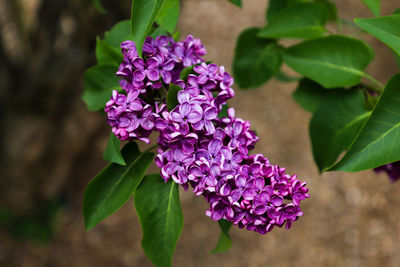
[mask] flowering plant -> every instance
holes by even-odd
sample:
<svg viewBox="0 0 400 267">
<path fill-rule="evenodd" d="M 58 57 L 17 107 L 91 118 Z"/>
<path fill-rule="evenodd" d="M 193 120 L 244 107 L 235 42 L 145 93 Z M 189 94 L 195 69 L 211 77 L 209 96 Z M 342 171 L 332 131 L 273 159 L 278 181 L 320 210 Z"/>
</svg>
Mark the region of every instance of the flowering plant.
<svg viewBox="0 0 400 267">
<path fill-rule="evenodd" d="M 390 179 L 394 181 L 400 178 L 397 165 L 400 158 L 400 138 L 397 133 L 400 119 L 398 103 L 400 80 L 400 75 L 395 75 L 384 85 L 365 71 L 374 58 L 374 51 L 365 41 L 342 34 L 345 25 L 347 31 L 353 31 L 351 36 L 369 33 L 390 47 L 398 60 L 400 53 L 398 42 L 399 35 L 397 29 L 400 25 L 399 9 L 393 15 L 379 16 L 381 10 L 380 1 L 362 0 L 376 17 L 372 18 L 356 18 L 353 22 L 342 19 L 338 16 L 335 3 L 329 0 L 302 1 L 298 0 L 270 0 L 266 14 L 267 24 L 262 28 L 250 28 L 243 31 L 238 38 L 233 68 L 236 80 L 239 86 L 244 89 L 258 87 L 273 77 L 283 82 L 299 82 L 293 97 L 304 109 L 312 113 L 309 129 L 314 159 L 320 171 L 341 171 L 354 172 L 371 169 L 388 172 Z M 303 77 L 286 75 L 287 69 L 282 68 L 283 63 Z M 281 45 L 279 40 L 296 39 L 296 43 L 287 47 Z M 241 1 L 234 1 L 237 5 L 241 6 Z M 342 158 L 338 158 L 342 152 L 346 152 Z M 393 75 L 399 71 L 393 70 Z"/>
<path fill-rule="evenodd" d="M 179 0 L 133 0 L 131 21 L 122 21 L 96 42 L 97 65 L 86 71 L 83 99 L 90 110 L 104 110 L 112 132 L 103 157 L 111 163 L 91 181 L 85 191 L 83 207 L 86 228 L 91 229 L 133 197 L 143 232 L 142 246 L 149 259 L 157 266 L 170 266 L 174 250 L 183 226 L 183 218 L 179 197 L 178 185 L 205 199 L 210 207 L 204 213 L 221 226 L 221 235 L 214 252 L 222 252 L 231 246 L 229 228 L 233 225 L 262 234 L 272 231 L 275 226 L 288 228 L 303 215 L 299 203 L 310 196 L 305 182 L 301 182 L 296 176 L 287 174 L 285 168 L 272 164 L 263 154 L 251 154 L 259 138 L 252 129 L 250 121 L 236 117 L 234 107 L 228 107 L 228 100 L 234 97 L 234 80 L 224 67 L 205 61 L 206 50 L 201 41 L 190 35 L 180 41 L 175 30 Z M 397 148 L 398 111 L 396 87 L 400 85 L 400 76 L 396 75 L 385 86 L 363 71 L 373 58 L 372 49 L 363 41 L 338 34 L 326 34 L 325 25 L 328 21 L 338 21 L 335 6 L 329 1 L 271 0 L 267 12 L 268 23 L 263 29 L 249 28 L 238 37 L 233 70 L 237 84 L 242 88 L 256 87 L 273 77 L 286 81 L 301 80 L 293 97 L 306 109 L 314 113 L 309 126 L 315 160 L 321 171 L 332 170 L 356 171 L 375 168 L 388 173 L 393 181 L 398 178 L 397 162 L 400 158 Z M 393 38 L 375 30 L 380 26 L 393 35 L 392 25 L 400 21 L 400 15 L 379 18 L 355 20 L 363 29 L 370 32 L 399 52 Z M 283 61 L 304 78 L 291 77 L 283 73 L 281 66 Z M 289 47 L 282 46 L 277 41 L 283 38 L 307 39 Z M 141 153 L 136 142 L 157 143 Z M 153 159 L 159 169 L 158 173 L 145 175 Z M 338 162 L 337 157 L 345 149 L 348 153 Z M 240 6 L 242 1 L 230 1 Z M 297 22 L 293 23 L 292 18 L 295 13 Z M 158 136 L 156 141 L 152 137 L 155 132 Z M 125 144 L 120 152 L 121 141 Z M 368 83 L 360 82 L 364 77 Z"/>
</svg>

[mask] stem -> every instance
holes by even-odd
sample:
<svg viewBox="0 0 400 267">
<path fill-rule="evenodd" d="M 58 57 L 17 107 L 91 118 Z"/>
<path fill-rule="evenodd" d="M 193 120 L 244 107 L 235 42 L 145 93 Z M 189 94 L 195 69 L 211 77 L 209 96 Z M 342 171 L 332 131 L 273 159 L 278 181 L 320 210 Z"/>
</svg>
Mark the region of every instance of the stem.
<svg viewBox="0 0 400 267">
<path fill-rule="evenodd" d="M 384 87 L 384 85 L 380 82 L 368 74 L 364 74 L 366 75 L 364 77 L 374 85 L 378 87 L 379 88 L 369 88 L 371 89 L 378 92 L 382 92 Z"/>
<path fill-rule="evenodd" d="M 343 32 L 343 24 L 341 19 L 339 17 L 337 20 L 337 30 L 338 34 L 342 34 Z"/>
<path fill-rule="evenodd" d="M 146 153 L 152 150 L 157 147 L 158 147 L 158 145 L 154 145 L 148 148 L 148 149 L 143 152 L 144 153 Z"/>
</svg>

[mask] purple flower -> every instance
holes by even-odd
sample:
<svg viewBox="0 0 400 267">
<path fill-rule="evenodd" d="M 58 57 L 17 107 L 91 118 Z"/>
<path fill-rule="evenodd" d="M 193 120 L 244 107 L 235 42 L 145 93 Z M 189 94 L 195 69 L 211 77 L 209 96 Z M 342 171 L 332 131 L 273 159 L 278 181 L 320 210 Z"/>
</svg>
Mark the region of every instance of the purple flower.
<svg viewBox="0 0 400 267">
<path fill-rule="evenodd" d="M 160 56 L 164 57 L 168 57 L 169 55 L 168 47 L 167 47 L 169 43 L 173 41 L 170 37 L 166 36 L 158 36 L 155 40 L 149 36 L 148 36 L 145 41 L 143 47 L 143 53 L 148 57 L 152 57 L 160 55 Z"/>
<path fill-rule="evenodd" d="M 133 80 L 137 82 L 139 82 L 143 81 L 146 77 L 151 81 L 155 81 L 159 80 L 160 74 L 158 67 L 160 63 L 159 62 L 156 57 L 152 57 L 152 58 L 147 59 L 146 63 L 143 59 L 139 58 L 135 58 L 132 63 L 133 63 L 133 65 L 136 69 L 133 73 Z"/>
<path fill-rule="evenodd" d="M 207 65 L 207 64 L 203 62 L 201 65 L 194 66 L 193 70 L 197 73 L 199 74 L 198 79 L 199 80 L 197 80 L 199 84 L 204 84 L 208 82 L 209 80 L 213 80 L 213 81 L 218 78 L 217 75 L 218 70 L 218 66 L 214 64 L 211 64 Z"/>
<path fill-rule="evenodd" d="M 172 59 L 170 59 L 164 63 L 159 65 L 159 71 L 164 82 L 167 84 L 171 83 L 172 79 L 172 76 L 171 71 L 173 70 L 175 63 Z"/>
<path fill-rule="evenodd" d="M 195 104 L 191 104 L 188 102 L 186 102 L 182 104 L 177 106 L 171 113 L 171 120 L 178 123 L 183 124 L 191 123 L 194 124 L 200 121 L 202 117 L 201 113 L 201 107 Z"/>
<path fill-rule="evenodd" d="M 188 179 L 188 175 L 186 171 L 187 166 L 192 163 L 194 159 L 193 155 L 188 155 L 184 153 L 181 149 L 174 149 L 170 152 L 172 156 L 170 160 L 166 165 L 162 167 L 161 173 L 165 181 L 168 181 L 170 177 L 171 178 L 177 183 L 179 184 L 183 184 L 187 183 Z"/>
<path fill-rule="evenodd" d="M 176 61 L 178 62 L 182 62 L 182 63 L 184 67 L 188 67 L 199 63 L 203 61 L 202 56 L 206 54 L 206 51 L 204 47 L 199 39 L 194 39 L 193 36 L 189 35 L 183 42 L 179 42 L 175 44 L 172 49 L 172 52 Z"/>
<path fill-rule="evenodd" d="M 124 55 L 124 59 L 128 62 L 132 60 L 137 57 L 138 57 L 138 55 L 134 41 L 127 40 L 127 41 L 122 42 L 120 46 L 121 48 L 122 54 Z"/>
<path fill-rule="evenodd" d="M 243 158 L 243 154 L 237 151 L 237 152 L 232 153 L 232 150 L 226 147 L 225 147 L 221 149 L 221 150 L 223 157 L 223 169 L 228 170 L 238 170 L 240 167 L 240 165 L 238 165 L 242 162 Z"/>
<path fill-rule="evenodd" d="M 214 163 L 221 163 L 222 153 L 221 154 L 221 149 L 223 145 L 222 141 L 218 139 L 213 139 L 215 140 L 211 140 L 208 144 L 207 149 L 198 149 L 196 156 L 197 159 L 203 159 L 209 162 Z"/>
<path fill-rule="evenodd" d="M 161 176 L 165 181 L 172 180 L 187 189 L 191 186 L 195 194 L 204 196 L 209 205 L 206 214 L 214 220 L 226 219 L 239 227 L 263 234 L 270 232 L 275 226 L 288 228 L 303 214 L 299 206 L 301 201 L 310 197 L 305 183 L 298 180 L 296 175 L 290 176 L 284 168 L 271 164 L 262 154 L 248 155 L 259 139 L 251 128 L 250 122 L 236 117 L 233 108 L 228 109 L 228 117 L 221 118 L 217 117 L 228 100 L 234 96 L 233 79 L 225 69 L 214 64 L 207 64 L 202 57 L 206 52 L 199 39 L 188 36 L 183 42 L 175 42 L 169 37 L 161 36 L 154 39 L 147 37 L 143 47 L 143 58 L 138 57 L 134 42 L 130 41 L 122 42 L 121 47 L 124 58 L 116 75 L 122 78 L 120 82 L 123 93 L 114 91 L 104 110 L 113 133 L 121 140 L 139 140 L 149 143 L 149 137 L 153 130 L 158 131 L 158 153 L 155 159 L 157 165 L 161 170 Z M 169 112 L 166 106 L 166 98 L 171 81 L 182 88 L 177 97 L 179 104 Z M 180 73 L 184 67 L 200 64 L 193 68 L 194 72 L 185 80 L 180 80 Z M 400 170 L 392 173 L 399 177 Z M 389 165 L 391 171 L 395 166 Z"/>
<path fill-rule="evenodd" d="M 391 182 L 395 182 L 399 180 L 400 178 L 400 161 L 396 161 L 396 162 L 391 163 L 375 168 L 374 167 L 374 171 L 378 173 L 381 172 L 386 172 Z"/>
<path fill-rule="evenodd" d="M 205 109 L 205 111 L 199 116 L 201 116 L 199 121 L 193 124 L 193 128 L 198 131 L 205 129 L 207 135 L 208 134 L 214 134 L 215 130 L 215 128 L 213 122 L 217 116 L 218 115 L 218 111 L 217 108 L 213 107 L 209 107 Z"/>
</svg>

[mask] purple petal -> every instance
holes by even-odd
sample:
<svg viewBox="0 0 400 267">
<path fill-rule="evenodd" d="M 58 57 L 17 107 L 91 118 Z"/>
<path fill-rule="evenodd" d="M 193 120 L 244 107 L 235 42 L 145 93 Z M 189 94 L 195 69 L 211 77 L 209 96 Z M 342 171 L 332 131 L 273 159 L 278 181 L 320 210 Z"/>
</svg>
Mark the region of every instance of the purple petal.
<svg viewBox="0 0 400 267">
<path fill-rule="evenodd" d="M 258 215 L 262 215 L 267 211 L 268 207 L 269 206 L 263 205 L 259 205 L 255 207 L 254 213 Z"/>
<path fill-rule="evenodd" d="M 134 66 L 135 67 L 138 69 L 139 69 L 143 70 L 145 65 L 144 60 L 138 57 L 134 59 L 132 63 Z"/>
<path fill-rule="evenodd" d="M 129 106 L 129 109 L 133 111 L 138 111 L 142 110 L 143 107 L 140 101 L 134 100 L 132 101 L 131 102 Z"/>
<path fill-rule="evenodd" d="M 198 85 L 197 78 L 198 80 L 197 76 L 193 75 L 194 74 L 189 74 L 187 80 L 189 85 L 196 86 Z"/>
<path fill-rule="evenodd" d="M 219 191 L 222 196 L 228 196 L 230 194 L 231 190 L 230 186 L 228 185 L 230 184 L 225 183 L 220 189 Z"/>
<path fill-rule="evenodd" d="M 213 80 L 208 80 L 204 85 L 203 83 L 203 88 L 207 90 L 210 90 L 216 87 L 217 83 Z"/>
<path fill-rule="evenodd" d="M 193 143 L 192 145 L 190 142 L 184 141 L 186 142 L 182 142 L 182 148 L 184 153 L 187 154 L 193 153 L 194 149 Z"/>
<path fill-rule="evenodd" d="M 140 124 L 141 120 L 136 118 L 135 118 L 133 119 L 132 119 L 130 124 L 129 127 L 126 128 L 127 131 L 131 132 L 138 128 Z"/>
<path fill-rule="evenodd" d="M 243 191 L 243 198 L 247 200 L 253 200 L 254 198 L 257 194 L 255 189 L 251 187 L 247 188 Z"/>
<path fill-rule="evenodd" d="M 130 124 L 130 120 L 129 119 L 125 117 L 121 117 L 119 121 L 119 127 L 125 128 L 126 127 Z"/>
<path fill-rule="evenodd" d="M 148 80 L 155 81 L 159 80 L 160 74 L 158 70 L 154 69 L 148 69 L 147 72 L 147 77 L 150 79 Z"/>
<path fill-rule="evenodd" d="M 199 112 L 194 111 L 190 112 L 187 116 L 188 120 L 188 122 L 192 123 L 196 123 L 200 121 L 202 119 L 202 115 Z"/>
<path fill-rule="evenodd" d="M 214 134 L 214 138 L 221 139 L 222 141 L 225 137 L 225 133 L 221 128 L 217 128 Z"/>
<path fill-rule="evenodd" d="M 265 181 L 264 178 L 259 177 L 254 180 L 254 185 L 258 190 L 262 190 L 263 189 L 265 185 Z"/>
<path fill-rule="evenodd" d="M 204 113 L 204 118 L 207 120 L 212 120 L 216 118 L 218 114 L 218 110 L 217 109 L 213 107 L 210 107 L 206 109 Z"/>
<path fill-rule="evenodd" d="M 230 197 L 232 202 L 237 202 L 240 198 L 242 195 L 242 191 L 240 189 L 236 189 L 234 190 L 230 193 Z"/>
<path fill-rule="evenodd" d="M 136 99 L 138 96 L 140 92 L 138 91 L 140 90 L 135 89 L 131 89 L 133 90 L 130 90 L 127 96 L 128 101 L 132 101 Z M 127 85 L 126 87 L 127 87 L 131 85 Z M 124 81 L 126 80 L 122 80 L 120 81 Z M 122 84 L 121 87 L 123 87 Z"/>
<path fill-rule="evenodd" d="M 215 64 L 210 64 L 209 66 L 208 64 L 207 71 L 210 73 L 215 74 L 217 72 L 218 68 L 219 67 Z"/>
<path fill-rule="evenodd" d="M 239 122 L 235 122 L 233 125 L 233 134 L 234 136 L 238 136 L 240 133 L 241 135 L 241 133 L 243 129 L 242 123 Z"/>
<path fill-rule="evenodd" d="M 216 155 L 218 153 L 223 145 L 222 141 L 218 139 L 215 139 L 211 141 L 208 146 L 208 151 L 211 153 L 209 154 Z"/>
<path fill-rule="evenodd" d="M 216 177 L 221 175 L 221 171 L 218 165 L 219 164 L 212 164 L 210 167 L 210 171 L 211 175 L 215 176 Z"/>
<path fill-rule="evenodd" d="M 201 76 L 198 76 L 198 80 L 197 80 L 199 84 L 204 84 L 209 80 L 207 76 L 203 75 L 199 75 Z"/>
<path fill-rule="evenodd" d="M 238 188 L 242 188 L 245 187 L 245 186 L 247 182 L 247 180 L 245 176 L 239 174 L 235 179 L 235 183 Z"/>
<path fill-rule="evenodd" d="M 189 102 L 190 97 L 188 93 L 189 92 L 187 92 L 183 90 L 182 90 L 180 91 L 179 91 L 177 96 L 178 100 L 179 103 L 182 104 L 186 102 Z"/>
<path fill-rule="evenodd" d="M 147 59 L 147 63 L 146 61 L 147 67 L 148 69 L 152 69 L 156 68 L 159 64 L 159 61 L 154 57 Z"/>
<path fill-rule="evenodd" d="M 174 162 L 170 162 L 166 164 L 165 169 L 168 175 L 170 175 L 176 172 L 176 171 L 179 166 L 179 165 Z"/>
<path fill-rule="evenodd" d="M 214 134 L 215 130 L 215 128 L 214 124 L 210 121 L 206 120 L 205 123 L 205 128 L 207 132 L 208 133 L 210 134 Z"/>
<path fill-rule="evenodd" d="M 206 184 L 213 187 L 217 185 L 217 181 L 215 177 L 211 175 L 208 175 L 205 179 Z"/>
<path fill-rule="evenodd" d="M 238 163 L 242 162 L 243 158 L 243 157 L 242 153 L 238 152 L 235 152 L 232 157 L 231 160 L 233 161 L 231 162 Z"/>
<path fill-rule="evenodd" d="M 151 120 L 147 118 L 143 118 L 141 121 L 140 125 L 142 125 L 140 126 L 146 130 L 150 130 L 153 129 L 154 125 L 154 122 Z"/>
<path fill-rule="evenodd" d="M 279 206 L 283 204 L 283 198 L 279 196 L 273 196 L 271 199 L 271 203 L 275 206 Z"/>
<path fill-rule="evenodd" d="M 165 63 L 164 62 L 163 69 L 163 70 L 167 71 L 171 71 L 174 67 L 175 63 L 172 59 L 170 60 Z"/>
<path fill-rule="evenodd" d="M 187 117 L 191 110 L 191 105 L 188 103 L 186 102 L 182 104 L 179 107 L 179 111 L 182 117 Z"/>
<path fill-rule="evenodd" d="M 187 173 L 184 168 L 180 168 L 178 171 L 178 177 L 179 177 L 182 184 L 186 183 L 188 181 L 188 177 Z"/>
<path fill-rule="evenodd" d="M 144 80 L 147 74 L 147 71 L 142 69 L 137 69 L 133 74 L 133 79 L 138 82 L 139 82 Z"/>
<path fill-rule="evenodd" d="M 183 121 L 182 118 L 181 114 L 177 112 L 171 112 L 170 115 L 171 113 L 171 117 L 173 121 L 177 122 L 181 122 Z"/>
<path fill-rule="evenodd" d="M 170 84 L 172 80 L 172 76 L 170 72 L 166 71 L 162 71 L 161 74 L 162 77 L 164 82 L 167 84 Z"/>
<path fill-rule="evenodd" d="M 211 215 L 211 219 L 215 221 L 216 221 L 220 220 L 223 216 L 225 212 L 224 211 L 223 209 L 218 209 L 220 210 L 214 210 Z"/>
<path fill-rule="evenodd" d="M 183 63 L 184 67 L 188 67 L 192 65 L 192 61 L 189 57 L 185 56 L 183 59 Z"/>
<path fill-rule="evenodd" d="M 196 73 L 201 74 L 205 74 L 207 73 L 206 70 L 205 66 L 203 66 L 203 63 L 202 65 L 198 65 L 193 67 L 193 69 Z"/>
<path fill-rule="evenodd" d="M 173 155 L 174 159 L 178 162 L 181 162 L 186 156 L 181 149 L 174 149 L 173 151 Z"/>
<path fill-rule="evenodd" d="M 190 167 L 190 172 L 197 177 L 201 177 L 205 175 L 203 173 L 200 168 L 201 167 L 196 166 L 198 165 L 193 165 L 195 166 Z"/>
<path fill-rule="evenodd" d="M 192 126 L 195 130 L 199 131 L 203 129 L 204 125 L 204 123 L 201 119 L 199 122 L 192 124 Z"/>
</svg>

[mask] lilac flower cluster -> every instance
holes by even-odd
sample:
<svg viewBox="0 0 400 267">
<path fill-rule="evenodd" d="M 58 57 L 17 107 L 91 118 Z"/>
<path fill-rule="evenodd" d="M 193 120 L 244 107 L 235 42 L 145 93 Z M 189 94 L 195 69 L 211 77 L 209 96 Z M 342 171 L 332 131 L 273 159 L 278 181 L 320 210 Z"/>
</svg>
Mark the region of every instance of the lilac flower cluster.
<svg viewBox="0 0 400 267">
<path fill-rule="evenodd" d="M 159 132 L 158 143 L 159 147 L 156 162 L 161 169 L 161 175 L 165 181 L 172 180 L 187 189 L 191 186 L 195 195 L 203 195 L 211 206 L 205 213 L 214 220 L 226 219 L 239 227 L 265 234 L 276 226 L 288 228 L 303 214 L 299 206 L 301 200 L 309 197 L 307 187 L 297 177 L 286 174 L 284 168 L 270 164 L 268 159 L 261 154 L 249 155 L 258 139 L 249 122 L 236 117 L 233 107 L 227 110 L 227 116 L 219 116 L 224 106 L 234 96 L 233 79 L 225 69 L 214 64 L 206 64 L 202 58 L 205 53 L 205 49 L 199 40 L 189 36 L 183 42 L 175 42 L 164 35 L 155 39 L 147 38 L 143 50 L 143 59 L 139 58 L 133 42 L 127 41 L 121 44 L 124 60 L 116 74 L 123 78 L 120 83 L 124 93 L 114 92 L 105 109 L 114 134 L 121 140 L 141 140 L 149 143 L 148 137 L 153 130 Z M 183 89 L 177 95 L 178 104 L 173 110 L 167 111 L 165 96 L 171 82 L 178 85 Z M 193 72 L 184 80 L 180 80 L 179 76 L 183 68 L 193 66 Z"/>
<path fill-rule="evenodd" d="M 382 172 L 386 172 L 391 182 L 395 182 L 399 180 L 400 178 L 400 161 L 396 161 L 396 162 L 391 163 L 375 168 L 374 171 L 378 173 Z"/>
<path fill-rule="evenodd" d="M 146 38 L 143 48 L 143 59 L 139 57 L 135 45 L 134 41 L 126 41 L 120 44 L 124 59 L 115 75 L 121 77 L 120 85 L 124 92 L 113 91 L 112 97 L 106 104 L 105 111 L 108 116 L 108 122 L 112 127 L 112 132 L 121 140 L 127 140 L 129 141 L 138 139 L 150 144 L 149 136 L 154 129 L 155 119 L 161 110 L 159 107 L 165 100 L 165 90 L 163 93 L 163 84 L 167 85 L 171 83 L 179 83 L 179 75 L 183 68 L 203 62 L 202 56 L 207 52 L 199 39 L 194 39 L 190 34 L 183 42 L 175 42 L 170 38 L 166 36 L 160 36 L 154 40 L 150 37 Z"/>
</svg>

